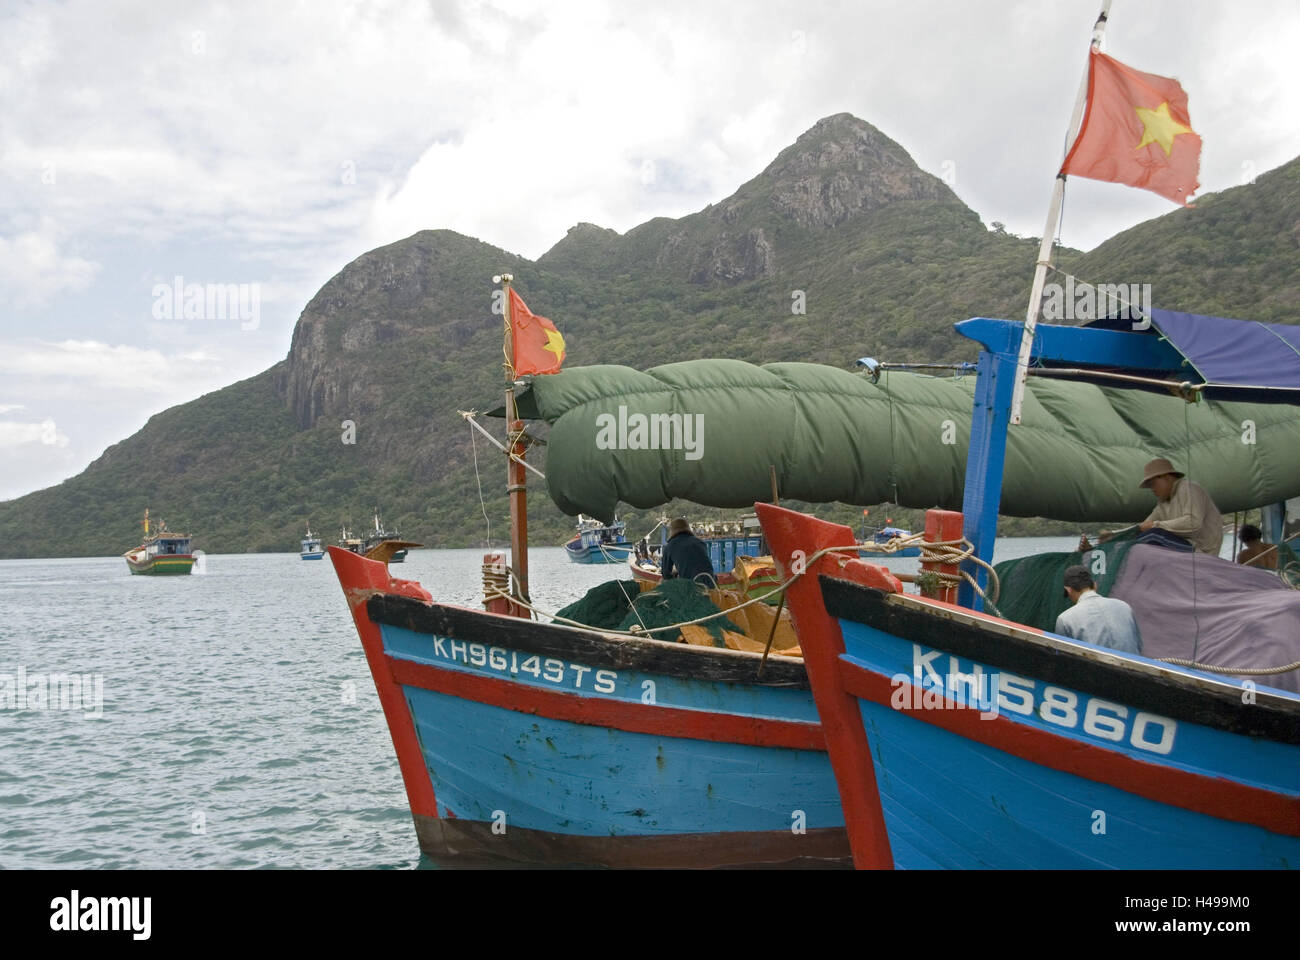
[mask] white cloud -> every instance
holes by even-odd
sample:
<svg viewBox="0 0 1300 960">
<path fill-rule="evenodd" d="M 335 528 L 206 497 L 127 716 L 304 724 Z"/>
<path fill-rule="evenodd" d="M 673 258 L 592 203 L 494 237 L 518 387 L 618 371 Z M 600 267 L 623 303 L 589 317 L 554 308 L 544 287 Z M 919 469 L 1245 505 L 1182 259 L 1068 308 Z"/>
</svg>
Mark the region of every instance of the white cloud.
<svg viewBox="0 0 1300 960">
<path fill-rule="evenodd" d="M 69 437 L 57 428 L 55 421 L 48 418 L 38 423 L 27 423 L 4 420 L 0 420 L 0 448 L 7 448 L 25 445 L 41 445 L 49 447 L 66 447 L 69 443 Z"/>
<path fill-rule="evenodd" d="M 101 269 L 99 263 L 60 252 L 56 228 L 50 218 L 43 218 L 38 229 L 25 231 L 12 237 L 0 236 L 0 297 L 18 307 L 38 306 L 46 303 L 62 292 L 84 289 Z"/>
<path fill-rule="evenodd" d="M 51 381 L 75 383 L 79 389 L 136 391 L 146 395 L 163 392 L 179 397 L 185 394 L 192 378 L 220 372 L 220 359 L 197 348 L 168 355 L 156 349 L 122 345 L 112 345 L 92 340 L 66 340 L 57 342 L 32 341 L 0 344 L 0 373 L 17 378 L 27 378 L 47 384 Z"/>
</svg>

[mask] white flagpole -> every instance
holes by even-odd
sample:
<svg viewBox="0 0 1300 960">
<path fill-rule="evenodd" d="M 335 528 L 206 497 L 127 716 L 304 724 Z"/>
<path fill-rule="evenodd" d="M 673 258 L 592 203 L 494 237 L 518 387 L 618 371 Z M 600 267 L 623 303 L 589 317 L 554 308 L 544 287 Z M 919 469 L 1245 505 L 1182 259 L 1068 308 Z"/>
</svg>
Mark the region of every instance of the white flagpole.
<svg viewBox="0 0 1300 960">
<path fill-rule="evenodd" d="M 1041 241 L 1019 354 L 1010 415 L 1010 424 L 1019 424 L 1028 367 L 1047 269 L 1051 263 L 1053 239 L 1058 227 L 1066 177 L 1063 171 L 1056 176 L 1046 224 Z M 1067 156 L 1077 137 L 1086 99 L 1092 50 L 1098 49 L 1106 26 L 1111 0 L 1103 0 L 1102 9 L 1095 24 L 1083 77 L 1076 99 L 1066 140 L 1065 152 Z"/>
</svg>

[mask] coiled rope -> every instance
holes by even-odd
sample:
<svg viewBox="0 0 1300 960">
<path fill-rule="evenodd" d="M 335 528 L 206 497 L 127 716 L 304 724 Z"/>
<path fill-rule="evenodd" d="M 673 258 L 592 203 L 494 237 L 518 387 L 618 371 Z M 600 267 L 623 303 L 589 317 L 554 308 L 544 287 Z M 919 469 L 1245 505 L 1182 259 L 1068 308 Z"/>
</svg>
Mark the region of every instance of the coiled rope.
<svg viewBox="0 0 1300 960">
<path fill-rule="evenodd" d="M 974 545 L 966 538 L 946 541 L 926 541 L 923 534 L 918 533 L 902 537 L 895 537 L 883 543 L 872 542 L 858 546 L 869 546 L 874 552 L 890 554 L 916 547 L 920 547 L 922 562 L 946 565 L 959 565 L 969 560 L 986 570 L 989 576 L 990 590 L 988 596 L 979 586 L 975 578 L 963 570 L 956 574 L 937 571 L 926 571 L 945 583 L 957 585 L 964 579 L 993 610 L 995 615 L 1002 616 L 996 609 L 996 603 L 1000 596 L 1000 581 L 993 567 L 975 555 Z"/>
</svg>

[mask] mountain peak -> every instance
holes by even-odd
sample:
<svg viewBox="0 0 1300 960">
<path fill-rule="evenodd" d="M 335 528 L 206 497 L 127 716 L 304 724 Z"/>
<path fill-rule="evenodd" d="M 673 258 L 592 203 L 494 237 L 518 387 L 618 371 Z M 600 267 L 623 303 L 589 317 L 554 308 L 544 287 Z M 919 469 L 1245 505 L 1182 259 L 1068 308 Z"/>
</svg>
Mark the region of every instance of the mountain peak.
<svg viewBox="0 0 1300 960">
<path fill-rule="evenodd" d="M 787 148 L 757 177 L 739 190 L 732 201 L 766 199 L 776 210 L 805 228 L 824 228 L 836 225 L 856 214 L 873 210 L 899 200 L 959 201 L 945 183 L 920 169 L 904 148 L 869 123 L 845 112 L 821 119 Z"/>
</svg>

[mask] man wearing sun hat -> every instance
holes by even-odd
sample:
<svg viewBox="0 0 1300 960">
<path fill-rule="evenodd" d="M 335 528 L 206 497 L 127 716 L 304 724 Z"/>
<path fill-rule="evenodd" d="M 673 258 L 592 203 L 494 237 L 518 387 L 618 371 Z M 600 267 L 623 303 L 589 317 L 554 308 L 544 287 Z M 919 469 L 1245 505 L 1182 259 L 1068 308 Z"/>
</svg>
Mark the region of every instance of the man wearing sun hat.
<svg viewBox="0 0 1300 960">
<path fill-rule="evenodd" d="M 1220 512 L 1210 496 L 1202 487 L 1175 470 L 1171 462 L 1164 458 L 1154 458 L 1146 464 L 1141 488 L 1148 489 L 1157 496 L 1159 502 L 1139 528 L 1143 531 L 1158 528 L 1170 532 L 1191 542 L 1197 551 L 1218 556 L 1222 545 L 1223 527 Z"/>
</svg>

